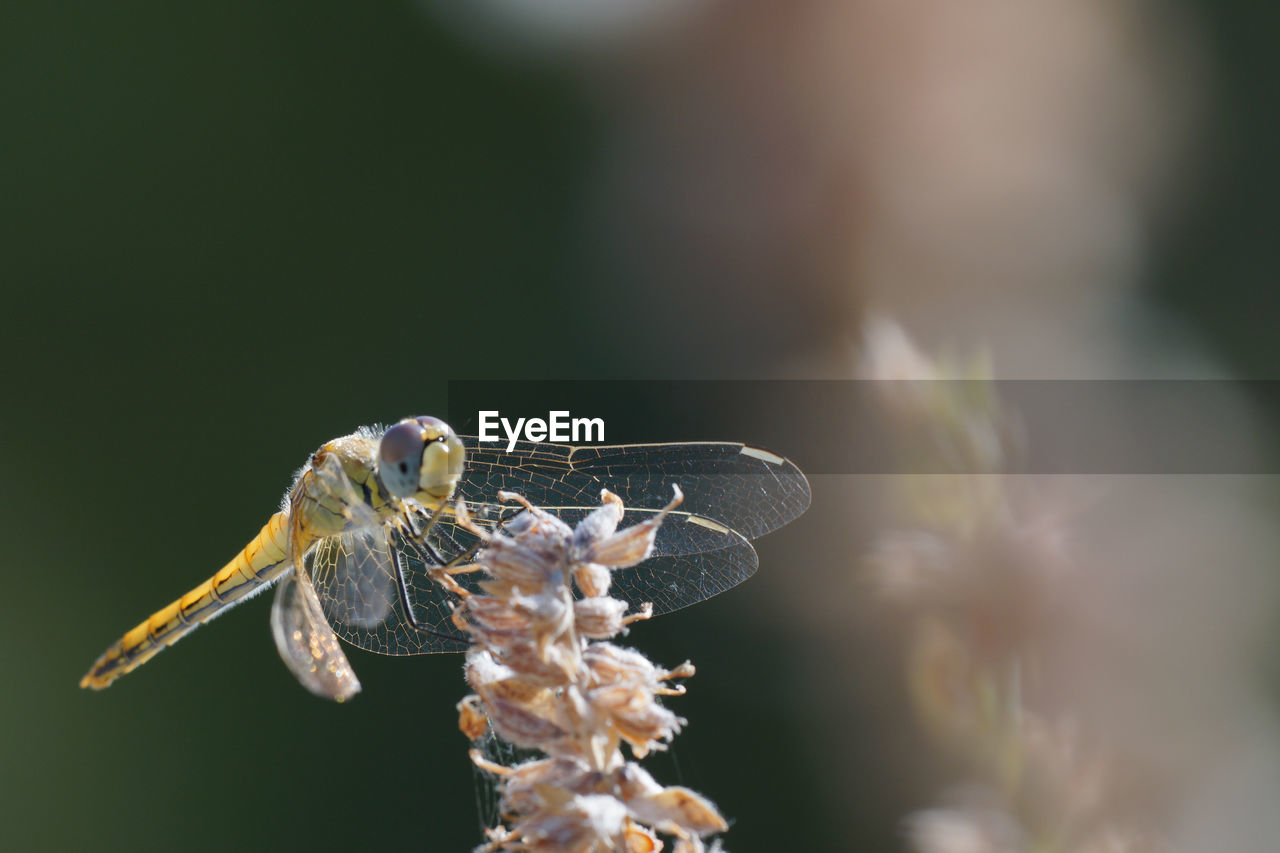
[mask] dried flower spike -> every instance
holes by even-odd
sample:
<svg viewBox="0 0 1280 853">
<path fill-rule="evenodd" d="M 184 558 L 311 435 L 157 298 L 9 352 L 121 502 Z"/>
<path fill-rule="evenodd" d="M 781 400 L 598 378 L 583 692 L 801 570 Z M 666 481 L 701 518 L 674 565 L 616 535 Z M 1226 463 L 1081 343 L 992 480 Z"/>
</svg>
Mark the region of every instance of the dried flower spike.
<svg viewBox="0 0 1280 853">
<path fill-rule="evenodd" d="M 621 751 L 625 742 L 636 759 L 665 747 L 686 722 L 658 702 L 660 696 L 684 693 L 671 679 L 690 677 L 695 669 L 687 662 L 670 671 L 657 666 L 639 653 L 607 642 L 631 623 L 651 616 L 650 605 L 628 616 L 626 603 L 609 597 L 610 573 L 647 559 L 664 516 L 682 502 L 679 488 L 668 507 L 642 523 L 618 531 L 625 510 L 618 496 L 603 490 L 601 505 L 573 528 L 514 493 L 499 492 L 500 500 L 520 502 L 526 509 L 495 534 L 474 525 L 462 503 L 457 507 L 459 522 L 484 542 L 474 564 L 488 574 L 474 594 L 457 585 L 446 571 L 437 579 L 460 598 L 453 621 L 472 638 L 464 673 L 474 692 L 459 704 L 461 730 L 474 740 L 488 726 L 501 738 L 520 747 L 540 750 L 545 757 L 508 767 L 471 752 L 474 764 L 499 778 L 504 824 L 491 829 L 482 851 L 661 851 L 660 833 L 674 838 L 674 850 L 690 853 L 706 850 L 702 837 L 727 830 L 727 823 L 708 800 L 685 788 L 662 786 Z"/>
</svg>

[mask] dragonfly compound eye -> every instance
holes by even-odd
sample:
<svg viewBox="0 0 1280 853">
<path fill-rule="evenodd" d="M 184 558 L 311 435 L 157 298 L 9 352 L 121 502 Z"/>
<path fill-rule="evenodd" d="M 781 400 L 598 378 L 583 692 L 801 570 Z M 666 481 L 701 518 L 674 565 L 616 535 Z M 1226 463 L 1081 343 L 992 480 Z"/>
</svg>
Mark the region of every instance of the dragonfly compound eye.
<svg viewBox="0 0 1280 853">
<path fill-rule="evenodd" d="M 389 428 L 381 438 L 378 453 L 378 471 L 383 483 L 392 494 L 400 498 L 408 498 L 418 490 L 424 445 L 430 440 L 425 434 L 424 428 L 417 420 L 407 419 Z"/>
<path fill-rule="evenodd" d="M 461 441 L 445 423 L 433 418 L 428 419 L 420 418 L 427 441 L 422 457 L 418 487 L 421 491 L 419 499 L 432 504 L 449 499 L 463 473 L 465 450 Z M 429 420 L 434 423 L 422 423 Z"/>
<path fill-rule="evenodd" d="M 443 440 L 451 431 L 450 427 L 443 421 L 438 418 L 430 416 L 420 416 L 413 419 L 421 426 L 428 440 Z"/>
</svg>

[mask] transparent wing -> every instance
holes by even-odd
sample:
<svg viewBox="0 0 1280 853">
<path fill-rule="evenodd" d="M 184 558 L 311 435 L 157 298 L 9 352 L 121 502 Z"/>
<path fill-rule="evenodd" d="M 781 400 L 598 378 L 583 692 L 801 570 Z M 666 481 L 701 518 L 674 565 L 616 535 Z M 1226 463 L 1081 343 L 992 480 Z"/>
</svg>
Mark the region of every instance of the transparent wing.
<svg viewBox="0 0 1280 853">
<path fill-rule="evenodd" d="M 519 442 L 508 453 L 505 442 L 482 443 L 474 436 L 461 437 L 467 449 L 467 468 L 457 494 L 470 503 L 492 503 L 500 489 L 520 492 L 537 506 L 599 506 L 601 488 L 610 488 L 629 507 L 662 507 L 670 499 L 672 484 L 679 485 L 686 496 L 681 510 L 716 521 L 752 540 L 791 522 L 808 508 L 811 493 L 805 476 L 790 460 L 739 443 L 707 442 L 574 447 L 567 445 Z"/>
<path fill-rule="evenodd" d="M 348 533 L 323 540 L 309 558 L 311 576 L 326 618 L 341 638 L 365 650 L 391 655 L 412 655 L 466 650 L 467 640 L 451 622 L 452 597 L 430 577 L 428 565 L 398 531 L 383 529 L 372 535 Z M 713 521 L 679 511 L 670 513 L 657 533 L 653 556 L 637 566 L 614 572 L 611 594 L 629 603 L 634 610 L 647 601 L 653 604 L 655 615 L 672 611 L 715 596 L 748 578 L 756 570 L 757 557 L 749 542 L 739 534 Z M 444 559 L 463 552 L 475 542 L 475 537 L 443 517 L 432 533 L 431 544 Z M 543 507 L 573 525 L 596 506 L 574 507 Z M 653 516 L 658 509 L 627 509 L 621 526 L 635 525 Z M 457 581 L 472 588 L 484 576 L 477 572 L 455 576 Z M 404 590 L 402 594 L 396 576 L 397 560 L 403 572 Z M 413 621 L 406 617 L 406 605 L 413 611 Z"/>
<path fill-rule="evenodd" d="M 649 601 L 658 615 L 698 603 L 736 585 L 754 573 L 758 559 L 749 541 L 788 523 L 806 510 L 811 496 L 806 478 L 793 463 L 770 453 L 736 443 L 695 443 L 573 447 L 565 445 L 519 442 L 509 452 L 503 444 L 481 443 L 474 437 L 462 437 L 468 449 L 467 468 L 457 490 L 478 523 L 491 527 L 520 511 L 518 507 L 494 506 L 499 490 L 515 491 L 572 525 L 598 506 L 603 487 L 619 494 L 627 508 L 622 524 L 627 527 L 650 517 L 670 500 L 672 485 L 679 485 L 686 495 L 680 511 L 672 512 L 657 533 L 653 557 L 635 567 L 614 573 L 611 593 L 636 608 Z M 322 540 L 307 558 L 311 581 L 325 617 L 339 637 L 363 649 L 393 656 L 465 650 L 467 644 L 452 622 L 450 596 L 431 579 L 423 548 L 404 540 L 398 530 L 362 524 L 365 519 L 352 519 L 367 532 L 352 532 Z M 469 550 L 477 538 L 457 525 L 451 510 L 446 510 L 426 542 L 445 560 Z M 477 573 L 457 577 L 465 585 L 482 579 Z"/>
<path fill-rule="evenodd" d="M 388 655 L 412 655 L 466 650 L 467 641 L 452 624 L 450 596 L 428 576 L 427 566 L 397 533 L 385 527 L 366 531 L 346 533 L 321 540 L 307 560 L 325 618 L 341 638 L 361 648 Z M 405 586 L 402 593 L 396 571 L 396 559 L 401 561 Z M 406 604 L 412 608 L 413 620 L 406 617 Z M 446 537 L 436 537 L 436 541 L 452 545 Z"/>
<path fill-rule="evenodd" d="M 613 572 L 610 596 L 626 601 L 634 611 L 646 602 L 652 602 L 655 616 L 698 603 L 721 593 L 749 578 L 757 569 L 758 559 L 752 546 L 741 534 L 718 523 L 692 513 L 673 511 L 667 515 L 657 533 L 652 556 L 636 566 Z M 595 507 L 543 507 L 572 526 Z M 620 527 L 630 526 L 647 520 L 659 511 L 651 509 L 627 509 Z"/>
<path fill-rule="evenodd" d="M 282 659 L 300 683 L 315 695 L 341 702 L 360 691 L 361 687 L 333 631 L 326 622 L 320 603 L 306 576 L 297 572 L 290 572 L 283 576 L 277 586 L 270 619 L 273 636 Z"/>
<path fill-rule="evenodd" d="M 313 583 L 329 622 L 366 630 L 374 629 L 385 621 L 393 609 L 398 592 L 386 532 L 379 527 L 326 538 L 318 543 L 312 555 L 309 567 Z"/>
</svg>

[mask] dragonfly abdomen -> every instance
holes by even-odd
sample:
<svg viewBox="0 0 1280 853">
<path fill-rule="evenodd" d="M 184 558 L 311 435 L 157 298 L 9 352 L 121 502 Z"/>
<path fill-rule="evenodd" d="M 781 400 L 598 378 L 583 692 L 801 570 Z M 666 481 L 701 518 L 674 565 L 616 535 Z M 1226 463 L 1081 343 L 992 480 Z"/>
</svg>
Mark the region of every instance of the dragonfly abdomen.
<svg viewBox="0 0 1280 853">
<path fill-rule="evenodd" d="M 81 681 L 80 686 L 101 689 L 110 685 L 116 678 L 131 671 L 197 627 L 277 578 L 293 565 L 289 558 L 289 515 L 278 511 L 250 543 L 225 566 L 203 583 L 152 615 L 125 634 L 101 656 Z"/>
</svg>

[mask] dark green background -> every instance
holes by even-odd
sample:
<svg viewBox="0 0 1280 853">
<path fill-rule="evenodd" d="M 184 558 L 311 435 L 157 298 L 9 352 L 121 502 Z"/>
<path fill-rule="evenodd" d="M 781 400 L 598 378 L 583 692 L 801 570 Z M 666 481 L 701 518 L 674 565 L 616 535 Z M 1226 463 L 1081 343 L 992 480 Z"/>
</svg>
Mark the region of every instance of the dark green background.
<svg viewBox="0 0 1280 853">
<path fill-rule="evenodd" d="M 478 840 L 471 774 L 453 706 L 463 693 L 459 657 L 388 659 L 352 652 L 366 692 L 346 707 L 314 700 L 289 679 L 268 638 L 267 600 L 248 602 L 101 695 L 75 687 L 91 660 L 126 628 L 212 572 L 254 533 L 314 446 L 359 424 L 436 410 L 449 378 L 701 376 L 734 365 L 751 377 L 785 353 L 788 318 L 692 304 L 706 315 L 668 327 L 644 290 L 611 288 L 626 272 L 582 244 L 585 185 L 597 154 L 600 124 L 565 65 L 494 59 L 441 32 L 410 3 L 128 4 L 7 4 L 0 14 L 0 327 L 4 372 L 0 467 L 4 535 L 0 715 L 0 845 L 8 849 L 467 849 Z M 751 586 L 642 628 L 632 639 L 668 665 L 692 656 L 701 671 L 676 709 L 694 722 L 654 773 L 708 793 L 736 823 L 728 845 L 738 851 L 893 846 L 901 813 L 921 805 L 881 782 L 875 743 L 864 747 L 866 788 L 838 813 L 825 812 L 823 770 L 799 744 L 819 714 L 797 697 L 798 655 L 816 653 Z M 1239 2 L 1204 9 L 1220 60 L 1219 108 L 1197 204 L 1160 236 L 1147 290 L 1198 327 L 1246 373 L 1273 375 L 1275 177 L 1274 24 Z M 805 560 L 854 555 L 796 555 L 814 529 L 843 522 L 840 510 L 818 505 L 804 520 L 760 544 L 763 569 L 803 574 Z M 829 737 L 857 738 L 856 714 Z M 671 339 L 669 328 L 701 328 L 699 338 Z M 746 438 L 724 423 L 712 437 Z"/>
</svg>

